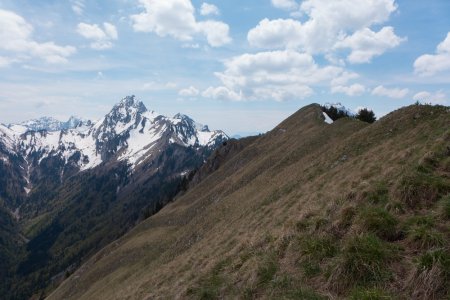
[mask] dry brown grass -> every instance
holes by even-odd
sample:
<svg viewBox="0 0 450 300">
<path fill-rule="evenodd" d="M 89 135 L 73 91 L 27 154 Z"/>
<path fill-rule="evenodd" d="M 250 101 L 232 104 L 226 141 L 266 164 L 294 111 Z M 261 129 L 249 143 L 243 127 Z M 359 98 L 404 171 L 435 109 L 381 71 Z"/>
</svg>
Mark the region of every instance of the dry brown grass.
<svg viewBox="0 0 450 300">
<path fill-rule="evenodd" d="M 385 209 L 402 225 L 408 217 L 430 210 L 436 205 L 434 199 L 421 208 L 411 206 L 401 196 L 399 185 L 405 174 L 414 174 L 422 158 L 438 144 L 445 144 L 450 115 L 446 108 L 414 106 L 390 114 L 370 126 L 355 120 L 341 119 L 329 126 L 322 121 L 320 108 L 315 104 L 302 109 L 267 134 L 254 140 L 236 154 L 225 159 L 223 165 L 162 210 L 139 225 L 128 234 L 102 250 L 60 286 L 48 299 L 183 299 L 190 298 L 253 299 L 304 299 L 337 298 L 349 296 L 357 282 L 345 281 L 356 274 L 348 274 L 346 251 L 355 235 L 372 231 L 360 220 L 361 208 L 373 206 Z M 415 246 L 400 238 L 396 241 L 382 241 L 397 251 L 394 257 L 389 252 L 380 267 L 384 275 L 363 283 L 368 288 L 379 287 L 401 298 L 407 299 L 419 293 L 410 288 L 418 280 L 425 283 L 420 274 L 407 281 L 404 274 L 415 274 L 415 265 L 412 258 L 419 255 Z M 332 240 L 337 250 L 333 254 L 316 257 L 308 249 L 326 249 Z M 430 171 L 446 182 L 450 179 L 444 165 L 439 164 Z M 439 218 L 437 230 L 447 238 L 449 221 Z M 308 238 L 323 237 L 317 241 L 303 242 Z M 305 273 L 305 267 L 310 268 L 319 272 Z M 446 159 L 438 157 L 438 163 Z M 404 209 L 399 203 L 406 203 Z M 441 189 L 435 197 L 440 197 Z M 338 274 L 346 274 L 346 279 Z M 427 278 L 436 278 L 429 274 Z"/>
</svg>

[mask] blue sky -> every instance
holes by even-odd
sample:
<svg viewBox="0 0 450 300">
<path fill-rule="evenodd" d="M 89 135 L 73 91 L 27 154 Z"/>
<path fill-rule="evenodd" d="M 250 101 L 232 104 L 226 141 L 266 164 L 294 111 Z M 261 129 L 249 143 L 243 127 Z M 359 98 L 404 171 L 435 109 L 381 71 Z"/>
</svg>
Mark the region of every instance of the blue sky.
<svg viewBox="0 0 450 300">
<path fill-rule="evenodd" d="M 213 128 L 225 130 L 229 134 L 267 131 L 301 107 L 310 103 L 340 102 L 349 108 L 370 107 L 380 116 L 417 100 L 448 105 L 450 100 L 450 0 L 338 0 L 334 1 L 302 0 L 191 1 L 187 0 L 114 0 L 108 1 L 66 0 L 0 0 L 0 123 L 16 122 L 45 115 L 63 119 L 76 115 L 93 119 L 99 118 L 124 96 L 134 94 L 150 108 L 168 116 L 181 112 Z"/>
</svg>

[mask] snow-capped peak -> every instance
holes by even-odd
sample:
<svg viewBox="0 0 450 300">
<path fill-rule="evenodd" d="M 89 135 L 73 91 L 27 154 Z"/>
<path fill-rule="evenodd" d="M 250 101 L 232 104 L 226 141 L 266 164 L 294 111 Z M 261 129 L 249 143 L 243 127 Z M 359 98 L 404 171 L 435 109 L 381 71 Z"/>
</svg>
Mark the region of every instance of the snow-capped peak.
<svg viewBox="0 0 450 300">
<path fill-rule="evenodd" d="M 95 124 L 77 117 L 71 117 L 66 123 L 50 118 L 43 118 L 22 123 L 26 125 L 11 125 L 11 127 L 0 127 L 0 141 L 12 148 L 15 144 L 19 152 L 26 156 L 38 157 L 38 165 L 46 157 L 58 157 L 67 163 L 76 164 L 80 170 L 90 169 L 104 162 L 111 160 L 126 161 L 134 167 L 153 156 L 170 144 L 177 144 L 183 147 L 206 147 L 211 149 L 219 145 L 228 138 L 222 131 L 210 131 L 208 127 L 197 123 L 186 115 L 178 114 L 171 118 L 160 115 L 152 111 L 148 111 L 144 104 L 133 96 L 127 96 L 114 106 L 111 111 Z"/>
</svg>

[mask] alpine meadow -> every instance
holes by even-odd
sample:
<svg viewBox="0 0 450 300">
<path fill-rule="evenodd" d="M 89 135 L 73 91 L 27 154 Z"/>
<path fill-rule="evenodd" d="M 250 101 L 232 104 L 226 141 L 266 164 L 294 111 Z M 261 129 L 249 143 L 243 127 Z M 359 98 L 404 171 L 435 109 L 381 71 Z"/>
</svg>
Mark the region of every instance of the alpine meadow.
<svg viewBox="0 0 450 300">
<path fill-rule="evenodd" d="M 443 0 L 244 0 L 125 0 L 99 1 L 75 0 L 53 1 L 0 0 L 0 300 L 222 299 L 450 299 L 450 81 L 450 2 Z"/>
</svg>

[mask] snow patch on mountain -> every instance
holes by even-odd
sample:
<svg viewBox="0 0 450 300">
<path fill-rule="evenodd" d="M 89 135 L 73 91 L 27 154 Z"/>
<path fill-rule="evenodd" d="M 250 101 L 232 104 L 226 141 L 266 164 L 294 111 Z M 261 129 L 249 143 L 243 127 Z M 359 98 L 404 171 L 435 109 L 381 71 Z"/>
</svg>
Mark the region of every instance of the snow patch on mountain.
<svg viewBox="0 0 450 300">
<path fill-rule="evenodd" d="M 332 124 L 333 122 L 333 120 L 329 117 L 327 113 L 323 112 L 323 115 L 325 119 L 324 121 L 328 124 Z"/>
<path fill-rule="evenodd" d="M 0 136 L 1 142 L 11 149 L 17 148 L 26 157 L 39 156 L 38 164 L 47 157 L 60 157 L 66 163 L 75 163 L 81 171 L 94 168 L 106 160 L 115 158 L 120 161 L 126 161 L 134 168 L 152 155 L 156 144 L 175 143 L 185 147 L 215 147 L 229 138 L 223 131 L 210 131 L 208 127 L 195 122 L 186 115 L 178 114 L 172 118 L 167 117 L 148 110 L 143 103 L 132 96 L 124 97 L 111 111 L 96 123 L 72 116 L 67 122 L 61 122 L 51 118 L 44 118 L 6 126 L 0 126 Z"/>
</svg>

